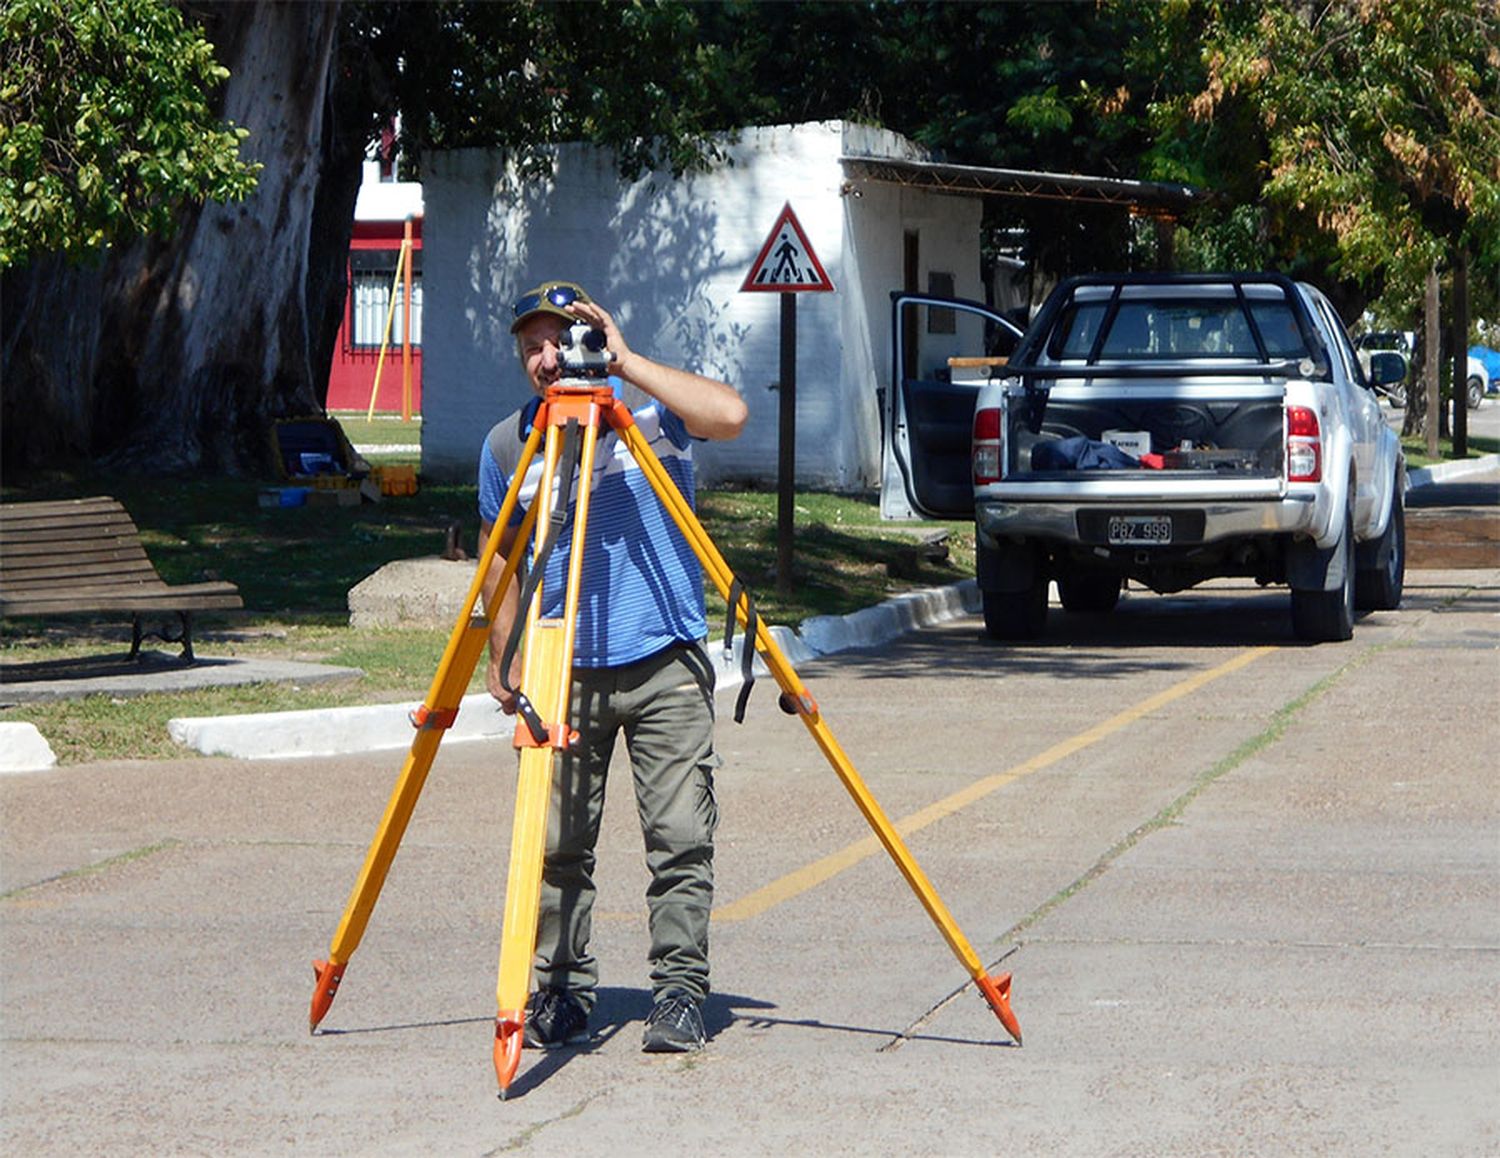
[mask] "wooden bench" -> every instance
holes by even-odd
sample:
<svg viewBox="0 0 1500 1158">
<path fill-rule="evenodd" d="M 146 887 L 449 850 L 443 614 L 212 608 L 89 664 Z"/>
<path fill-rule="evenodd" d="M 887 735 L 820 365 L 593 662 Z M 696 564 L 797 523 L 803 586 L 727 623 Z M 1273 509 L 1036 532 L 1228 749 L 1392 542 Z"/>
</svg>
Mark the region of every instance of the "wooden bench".
<svg viewBox="0 0 1500 1158">
<path fill-rule="evenodd" d="M 131 658 L 138 657 L 145 619 L 169 620 L 175 615 L 180 622 L 180 635 L 172 636 L 163 627 L 159 638 L 182 644 L 181 659 L 194 662 L 191 633 L 193 613 L 206 610 L 239 609 L 244 605 L 235 585 L 224 581 L 169 586 L 159 575 L 145 553 L 137 527 L 121 503 L 109 496 L 73 500 L 0 504 L 0 617 L 44 617 L 128 611 L 133 617 Z"/>
</svg>

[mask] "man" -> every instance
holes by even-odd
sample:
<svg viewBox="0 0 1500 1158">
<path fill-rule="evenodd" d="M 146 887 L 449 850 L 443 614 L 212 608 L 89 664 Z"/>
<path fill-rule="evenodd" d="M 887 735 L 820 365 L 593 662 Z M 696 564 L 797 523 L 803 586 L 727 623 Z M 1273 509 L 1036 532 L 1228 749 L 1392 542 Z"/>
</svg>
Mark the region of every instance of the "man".
<svg viewBox="0 0 1500 1158">
<path fill-rule="evenodd" d="M 524 1041 L 531 1047 L 550 1048 L 586 1040 L 599 975 L 589 948 L 595 855 L 610 759 L 618 733 L 626 736 L 651 881 L 647 892 L 654 1006 L 644 1029 L 643 1048 L 649 1052 L 692 1051 L 705 1043 L 700 1005 L 709 991 L 708 928 L 713 889 L 712 860 L 717 811 L 713 788 L 714 676 L 702 645 L 706 632 L 701 565 L 621 440 L 613 433 L 599 439 L 593 478 L 576 484 L 592 486 L 576 629 L 570 723 L 580 736 L 559 758 L 550 805 L 535 967 L 536 989 L 528 1004 Z M 604 333 L 615 378 L 636 386 L 652 400 L 634 414 L 640 431 L 690 503 L 693 497 L 692 439 L 734 439 L 748 416 L 743 399 L 727 384 L 655 362 L 629 348 L 611 316 L 573 282 L 546 282 L 514 302 L 512 327 L 523 368 L 538 398 L 493 428 L 481 452 L 479 478 L 481 533 L 487 538 L 512 478 L 540 396 L 562 376 L 559 356 L 561 335 L 579 321 Z M 542 456 L 538 453 L 524 481 L 515 520 L 502 534 L 501 554 L 486 580 L 485 597 L 492 614 L 487 685 L 505 713 L 515 713 L 520 663 L 502 673 L 503 655 L 518 612 L 516 583 L 494 600 L 504 556 L 516 548 L 515 528 L 540 483 Z M 571 534 L 571 512 L 542 578 L 543 616 L 560 616 Z"/>
</svg>

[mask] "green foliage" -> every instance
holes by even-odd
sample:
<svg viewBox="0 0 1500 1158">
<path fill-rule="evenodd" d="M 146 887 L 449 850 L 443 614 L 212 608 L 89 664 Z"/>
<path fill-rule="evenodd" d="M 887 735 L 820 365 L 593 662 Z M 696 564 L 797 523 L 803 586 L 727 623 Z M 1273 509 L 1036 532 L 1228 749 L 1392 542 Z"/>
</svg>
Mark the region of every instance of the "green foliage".
<svg viewBox="0 0 1500 1158">
<path fill-rule="evenodd" d="M 1073 115 L 1067 104 L 1061 99 L 1056 85 L 1049 85 L 1043 92 L 1022 94 L 1005 113 L 1006 124 L 1030 133 L 1033 137 L 1040 137 L 1048 133 L 1065 132 L 1073 126 Z"/>
<path fill-rule="evenodd" d="M 6 46 L 0 65 L 0 268 L 22 264 L 35 252 L 54 251 L 81 257 L 130 234 L 169 232 L 181 202 L 238 199 L 253 189 L 259 166 L 240 161 L 237 153 L 246 131 L 216 120 L 209 99 L 229 74 L 214 58 L 212 46 L 163 0 L 8 0 L 0 14 L 0 42 Z"/>
<path fill-rule="evenodd" d="M 658 0 L 606 0 L 588 4 L 444 2 L 349 5 L 345 33 L 387 57 L 396 56 L 389 77 L 393 113 L 400 110 L 408 158 L 423 150 L 480 146 L 512 148 L 538 166 L 544 163 L 537 146 L 585 140 L 617 151 L 622 171 L 630 178 L 659 165 L 679 174 L 718 156 L 707 134 L 716 111 L 724 107 L 722 49 L 698 36 L 699 11 L 695 6 Z"/>
<path fill-rule="evenodd" d="M 1491 0 L 1266 0 L 1257 4 L 1187 4 L 1163 6 L 1175 16 L 1199 21 L 1203 82 L 1197 92 L 1178 92 L 1157 104 L 1163 130 L 1202 139 L 1221 171 L 1243 174 L 1232 207 L 1200 225 L 1218 237 L 1205 248 L 1234 248 L 1233 236 L 1244 234 L 1243 206 L 1261 203 L 1264 228 L 1283 262 L 1327 249 L 1343 275 L 1408 303 L 1419 298 L 1422 275 L 1440 255 L 1463 243 L 1476 253 L 1476 267 L 1496 269 L 1500 212 L 1500 16 Z M 1256 140 L 1260 159 L 1234 156 L 1234 142 Z M 1154 28 L 1159 39 L 1172 33 L 1165 19 Z"/>
<path fill-rule="evenodd" d="M 628 179 L 658 165 L 678 174 L 717 159 L 712 134 L 758 125 L 839 119 L 881 124 L 962 163 L 1134 177 L 1151 138 L 1147 100 L 1160 80 L 1157 60 L 1122 56 L 1149 14 L 1142 4 L 953 4 L 934 0 L 772 3 L 737 0 L 702 5 L 660 0 L 606 0 L 593 4 L 449 3 L 350 5 L 346 10 L 355 35 L 380 55 L 381 46 L 399 46 L 400 62 L 391 82 L 411 157 L 420 149 L 502 146 L 546 165 L 533 146 L 583 140 L 615 148 Z M 1015 201 L 991 205 L 1000 224 L 1028 224 L 1035 215 L 1053 226 L 1053 245 L 1072 245 L 1057 261 L 1095 260 L 1127 243 L 1129 231 L 1120 221 L 1102 222 L 1093 209 Z"/>
</svg>

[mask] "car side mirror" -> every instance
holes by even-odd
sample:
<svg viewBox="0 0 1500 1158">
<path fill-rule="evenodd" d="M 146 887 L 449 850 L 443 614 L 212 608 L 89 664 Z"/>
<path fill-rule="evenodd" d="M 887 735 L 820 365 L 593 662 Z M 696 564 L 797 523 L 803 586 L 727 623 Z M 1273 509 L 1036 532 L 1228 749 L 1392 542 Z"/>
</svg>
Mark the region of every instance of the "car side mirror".
<svg viewBox="0 0 1500 1158">
<path fill-rule="evenodd" d="M 1371 353 L 1368 377 L 1371 386 L 1376 387 L 1400 382 L 1407 376 L 1408 366 L 1406 358 L 1398 353 L 1381 351 Z"/>
</svg>

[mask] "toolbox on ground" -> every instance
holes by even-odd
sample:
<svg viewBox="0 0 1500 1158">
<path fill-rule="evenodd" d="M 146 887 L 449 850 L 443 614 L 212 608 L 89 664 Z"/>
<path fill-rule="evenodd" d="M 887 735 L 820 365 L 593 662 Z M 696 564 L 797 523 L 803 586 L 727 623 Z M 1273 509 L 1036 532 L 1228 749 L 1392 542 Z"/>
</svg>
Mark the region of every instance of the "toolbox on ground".
<svg viewBox="0 0 1500 1158">
<path fill-rule="evenodd" d="M 340 505 L 355 505 L 363 498 L 378 502 L 381 491 L 377 482 L 371 478 L 372 466 L 356 452 L 336 420 L 324 417 L 277 420 L 273 428 L 277 467 L 283 479 L 296 486 L 309 488 L 309 494 L 325 493 Z"/>
</svg>

